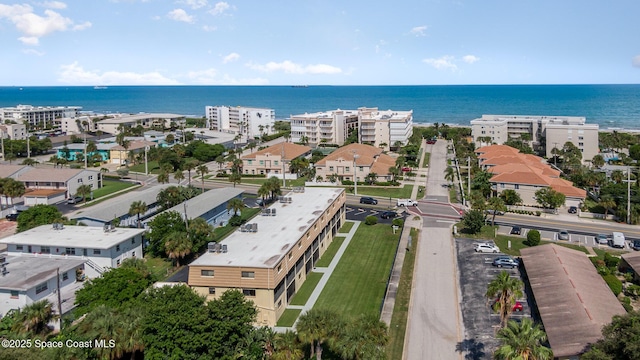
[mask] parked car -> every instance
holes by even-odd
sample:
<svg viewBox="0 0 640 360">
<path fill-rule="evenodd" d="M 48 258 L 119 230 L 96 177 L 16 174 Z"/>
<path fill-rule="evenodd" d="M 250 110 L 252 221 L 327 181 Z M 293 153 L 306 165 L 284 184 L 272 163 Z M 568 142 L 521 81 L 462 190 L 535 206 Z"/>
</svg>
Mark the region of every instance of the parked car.
<svg viewBox="0 0 640 360">
<path fill-rule="evenodd" d="M 11 213 L 5 216 L 8 221 L 17 221 L 17 219 L 19 215 L 19 213 Z"/>
<path fill-rule="evenodd" d="M 375 199 L 371 197 L 361 197 L 360 199 L 360 203 L 363 204 L 368 204 L 377 205 L 378 201 Z"/>
<path fill-rule="evenodd" d="M 392 219 L 397 217 L 399 215 L 394 211 L 385 211 L 380 213 L 380 217 L 384 219 Z"/>
<path fill-rule="evenodd" d="M 486 214 L 493 215 L 503 215 L 506 213 L 503 211 L 496 210 L 490 209 L 488 210 L 486 210 Z"/>
<path fill-rule="evenodd" d="M 401 207 L 412 206 L 417 206 L 418 204 L 418 202 L 414 200 L 408 199 L 398 199 L 397 202 L 397 206 L 403 206 Z"/>
<path fill-rule="evenodd" d="M 569 232 L 566 230 L 560 230 L 558 233 L 558 240 L 569 240 Z"/>
<path fill-rule="evenodd" d="M 474 247 L 475 252 L 490 253 L 496 253 L 500 252 L 500 249 L 495 245 L 491 243 L 476 243 Z"/>
<path fill-rule="evenodd" d="M 437 140 L 437 139 L 432 138 L 428 140 L 427 139 L 427 144 L 435 144 Z"/>
<path fill-rule="evenodd" d="M 617 248 L 625 248 L 626 242 L 625 235 L 621 232 L 613 232 L 612 235 L 611 246 Z"/>
<path fill-rule="evenodd" d="M 522 230 L 521 229 L 519 226 L 513 226 L 510 232 L 510 234 L 515 235 L 521 235 Z"/>
<path fill-rule="evenodd" d="M 411 172 L 412 170 L 412 168 L 408 167 L 402 167 L 402 172 Z"/>
<path fill-rule="evenodd" d="M 568 210 L 568 213 L 573 214 L 577 214 L 577 212 L 578 210 L 576 206 L 570 206 Z"/>
<path fill-rule="evenodd" d="M 640 240 L 634 240 L 631 245 L 632 249 L 637 251 L 640 250 Z"/>
<path fill-rule="evenodd" d="M 504 267 L 515 268 L 519 266 L 519 261 L 507 256 L 500 256 L 502 257 L 497 257 L 492 263 L 492 265 L 497 267 L 500 268 Z"/>
<path fill-rule="evenodd" d="M 512 312 L 522 312 L 523 310 L 523 305 L 521 302 L 517 301 L 516 301 L 513 306 L 512 308 Z M 498 300 L 500 299 L 496 299 L 494 302 L 494 307 Z"/>
<path fill-rule="evenodd" d="M 67 204 L 76 204 L 82 201 L 84 199 L 80 196 L 76 196 L 72 198 L 70 198 L 67 200 Z"/>
<path fill-rule="evenodd" d="M 596 241 L 600 244 L 608 244 L 609 240 L 608 235 L 604 234 L 597 234 L 595 238 L 596 238 Z"/>
</svg>

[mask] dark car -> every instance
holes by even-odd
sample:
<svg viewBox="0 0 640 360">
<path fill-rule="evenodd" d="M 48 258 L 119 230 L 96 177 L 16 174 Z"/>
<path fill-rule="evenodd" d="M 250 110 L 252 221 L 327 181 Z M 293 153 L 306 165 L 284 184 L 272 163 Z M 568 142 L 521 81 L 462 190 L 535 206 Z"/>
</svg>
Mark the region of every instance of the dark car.
<svg viewBox="0 0 640 360">
<path fill-rule="evenodd" d="M 360 203 L 363 204 L 368 204 L 377 205 L 378 201 L 375 199 L 371 197 L 361 197 L 360 199 Z"/>
<path fill-rule="evenodd" d="M 632 249 L 637 251 L 640 250 L 640 240 L 634 240 L 631 245 L 631 247 Z"/>
<path fill-rule="evenodd" d="M 397 217 L 399 215 L 394 211 L 385 211 L 380 213 L 380 217 L 384 219 L 392 219 Z"/>
<path fill-rule="evenodd" d="M 6 215 L 6 219 L 9 221 L 17 221 L 17 219 L 19 215 L 19 213 L 13 213 Z"/>
<path fill-rule="evenodd" d="M 570 206 L 568 210 L 568 213 L 573 214 L 577 214 L 577 210 L 578 210 L 576 206 Z"/>
<path fill-rule="evenodd" d="M 515 235 L 521 235 L 522 230 L 521 229 L 519 226 L 513 226 L 510 232 L 510 234 Z"/>
</svg>

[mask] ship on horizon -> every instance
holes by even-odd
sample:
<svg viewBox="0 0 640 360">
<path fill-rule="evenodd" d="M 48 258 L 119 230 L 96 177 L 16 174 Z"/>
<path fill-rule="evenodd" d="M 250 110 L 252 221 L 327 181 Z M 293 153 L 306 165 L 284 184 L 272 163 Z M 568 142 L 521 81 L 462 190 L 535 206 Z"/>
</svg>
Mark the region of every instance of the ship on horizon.
<svg viewBox="0 0 640 360">
<path fill-rule="evenodd" d="M 290 87 L 297 88 L 308 88 L 308 85 L 293 85 Z"/>
<path fill-rule="evenodd" d="M 98 90 L 103 89 L 108 89 L 108 87 L 106 86 L 94 86 L 94 89 Z"/>
</svg>

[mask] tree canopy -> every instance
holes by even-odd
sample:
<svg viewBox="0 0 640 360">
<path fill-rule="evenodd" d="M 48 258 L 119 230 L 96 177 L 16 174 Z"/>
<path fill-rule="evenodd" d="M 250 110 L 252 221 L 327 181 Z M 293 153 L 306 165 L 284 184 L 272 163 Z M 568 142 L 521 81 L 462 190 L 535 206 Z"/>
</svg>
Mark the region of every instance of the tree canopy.
<svg viewBox="0 0 640 360">
<path fill-rule="evenodd" d="M 62 213 L 53 205 L 37 204 L 20 213 L 17 220 L 18 223 L 17 232 L 25 231 L 41 225 L 52 224 L 59 221 L 63 221 Z"/>
</svg>

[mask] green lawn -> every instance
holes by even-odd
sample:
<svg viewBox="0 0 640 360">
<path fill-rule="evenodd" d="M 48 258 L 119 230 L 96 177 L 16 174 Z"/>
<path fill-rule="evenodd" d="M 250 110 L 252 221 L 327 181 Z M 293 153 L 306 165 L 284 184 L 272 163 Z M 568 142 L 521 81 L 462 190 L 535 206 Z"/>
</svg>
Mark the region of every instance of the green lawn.
<svg viewBox="0 0 640 360">
<path fill-rule="evenodd" d="M 405 185 L 401 188 L 393 187 L 358 187 L 358 195 L 364 195 L 380 197 L 385 198 L 410 198 L 413 189 L 413 185 Z"/>
<path fill-rule="evenodd" d="M 346 221 L 341 227 L 338 232 L 341 233 L 348 233 L 352 228 L 354 224 L 354 222 L 348 221 Z"/>
<path fill-rule="evenodd" d="M 276 326 L 281 327 L 289 327 L 293 326 L 301 311 L 301 309 L 285 309 L 285 310 L 279 319 L 276 325 Z"/>
<path fill-rule="evenodd" d="M 398 287 L 393 313 L 389 329 L 389 342 L 385 348 L 388 359 L 393 360 L 402 360 L 405 334 L 407 324 L 409 304 L 411 295 L 414 268 L 417 244 L 419 237 L 419 230 L 412 228 L 410 233 L 413 240 L 412 246 L 406 253 Z"/>
<path fill-rule="evenodd" d="M 262 185 L 263 184 L 269 179 L 265 178 L 256 178 L 252 177 L 244 178 L 244 176 L 241 180 L 241 183 L 246 184 Z M 293 180 L 286 180 L 286 187 L 303 186 L 304 186 L 306 181 L 306 177 L 300 177 L 300 178 Z M 282 183 L 282 181 L 280 178 L 280 182 Z"/>
<path fill-rule="evenodd" d="M 145 256 L 146 265 L 149 267 L 151 273 L 156 281 L 163 281 L 167 279 L 176 269 L 174 269 L 170 260 L 166 259 Z"/>
<path fill-rule="evenodd" d="M 323 273 L 311 272 L 307 274 L 307 277 L 304 283 L 291 300 L 290 305 L 305 305 L 318 283 L 322 279 Z"/>
<path fill-rule="evenodd" d="M 330 245 L 316 264 L 317 267 L 328 267 L 345 239 L 345 237 L 335 237 Z"/>
<path fill-rule="evenodd" d="M 93 191 L 93 198 L 95 199 L 112 194 L 113 193 L 119 191 L 136 186 L 138 185 L 131 182 L 127 182 L 115 180 L 103 179 L 103 186 L 100 188 Z"/>
<path fill-rule="evenodd" d="M 158 161 L 153 161 L 147 161 L 147 167 L 149 174 L 160 174 L 160 167 Z M 129 171 L 132 172 L 145 173 L 145 163 L 142 163 L 129 166 Z M 194 161 L 198 163 L 198 160 L 194 158 L 190 157 L 188 158 L 184 158 L 184 162 Z M 191 173 L 192 177 L 196 174 L 194 169 Z M 185 174 L 185 177 L 189 176 Z"/>
<path fill-rule="evenodd" d="M 325 287 L 315 305 L 316 308 L 324 308 L 334 310 L 342 314 L 352 316 L 360 314 L 367 314 L 379 316 L 381 306 L 385 293 L 387 282 L 397 246 L 399 234 L 393 234 L 391 226 L 382 224 L 368 226 L 363 223 L 358 229 Z"/>
<path fill-rule="evenodd" d="M 430 153 L 428 152 L 426 152 L 425 155 L 422 167 L 426 168 L 427 167 L 428 167 L 430 160 Z"/>
</svg>

